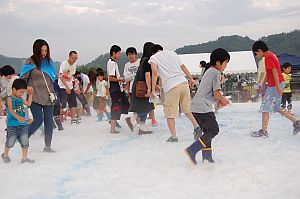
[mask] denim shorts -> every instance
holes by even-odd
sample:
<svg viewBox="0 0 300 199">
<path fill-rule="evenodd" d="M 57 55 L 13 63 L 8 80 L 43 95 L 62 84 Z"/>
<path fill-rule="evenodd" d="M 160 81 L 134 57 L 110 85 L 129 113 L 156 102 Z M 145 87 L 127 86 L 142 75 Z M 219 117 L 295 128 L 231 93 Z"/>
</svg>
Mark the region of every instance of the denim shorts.
<svg viewBox="0 0 300 199">
<path fill-rule="evenodd" d="M 276 86 L 272 87 L 267 87 L 265 93 L 265 94 L 263 97 L 262 103 L 260 109 L 261 112 L 277 112 L 280 110 L 281 106 L 281 102 L 282 96 L 279 96 L 276 90 Z M 285 86 L 285 84 L 283 81 L 280 85 L 281 89 L 283 90 Z"/>
<path fill-rule="evenodd" d="M 7 138 L 5 146 L 8 148 L 12 148 L 17 140 L 17 138 L 22 148 L 26 148 L 29 147 L 28 132 L 28 125 L 22 125 L 18 126 L 8 126 L 7 129 Z"/>
</svg>

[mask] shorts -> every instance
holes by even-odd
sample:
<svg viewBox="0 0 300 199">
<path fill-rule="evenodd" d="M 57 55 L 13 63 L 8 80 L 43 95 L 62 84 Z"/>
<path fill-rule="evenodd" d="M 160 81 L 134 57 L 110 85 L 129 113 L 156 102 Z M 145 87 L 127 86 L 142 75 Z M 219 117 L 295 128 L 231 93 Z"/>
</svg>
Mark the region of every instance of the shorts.
<svg viewBox="0 0 300 199">
<path fill-rule="evenodd" d="M 26 148 L 29 147 L 28 127 L 28 126 L 29 125 L 22 125 L 18 126 L 8 126 L 7 129 L 7 137 L 5 145 L 8 148 L 12 148 L 17 140 L 18 140 L 22 148 Z"/>
<path fill-rule="evenodd" d="M 94 98 L 93 105 L 93 109 L 95 110 L 99 110 L 101 105 L 104 106 L 102 105 L 106 105 L 106 97 L 97 96 Z"/>
<path fill-rule="evenodd" d="M 74 91 L 74 89 L 72 89 L 70 94 L 67 93 L 66 90 L 67 89 L 61 88 L 61 107 L 62 109 L 66 108 L 67 101 L 68 103 L 69 108 L 72 108 L 77 107 L 77 104 L 76 95 Z"/>
<path fill-rule="evenodd" d="M 261 112 L 278 112 L 281 108 L 281 102 L 282 96 L 279 96 L 276 90 L 276 86 L 272 87 L 267 87 L 265 93 L 264 97 L 263 95 L 262 103 L 260 109 Z M 279 84 L 282 90 L 283 90 L 285 86 L 285 83 L 283 82 Z"/>
<path fill-rule="evenodd" d="M 112 101 L 111 110 L 111 119 L 114 120 L 119 120 L 121 116 L 121 114 L 128 114 L 129 106 L 130 105 L 127 97 L 125 93 L 123 92 L 115 91 L 117 92 L 111 93 L 111 103 Z"/>
<path fill-rule="evenodd" d="M 170 118 L 176 118 L 178 113 L 178 108 L 180 104 L 181 113 L 188 113 L 190 112 L 190 108 L 191 100 L 190 91 L 188 83 L 182 83 L 177 85 L 167 92 L 164 97 L 164 101 L 163 105 L 164 107 L 164 111 L 165 117 Z"/>
</svg>

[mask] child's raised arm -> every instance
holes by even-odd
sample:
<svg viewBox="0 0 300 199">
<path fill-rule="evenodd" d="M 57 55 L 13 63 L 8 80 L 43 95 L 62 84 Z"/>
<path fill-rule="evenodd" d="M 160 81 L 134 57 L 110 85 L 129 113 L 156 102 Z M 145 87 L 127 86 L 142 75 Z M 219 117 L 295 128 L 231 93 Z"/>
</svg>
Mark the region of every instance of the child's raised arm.
<svg viewBox="0 0 300 199">
<path fill-rule="evenodd" d="M 30 107 L 32 102 L 32 98 L 33 88 L 32 87 L 28 87 L 27 89 L 28 99 L 29 100 L 27 100 L 23 98 L 22 97 L 23 103 L 23 104 L 27 106 L 28 107 Z"/>
</svg>

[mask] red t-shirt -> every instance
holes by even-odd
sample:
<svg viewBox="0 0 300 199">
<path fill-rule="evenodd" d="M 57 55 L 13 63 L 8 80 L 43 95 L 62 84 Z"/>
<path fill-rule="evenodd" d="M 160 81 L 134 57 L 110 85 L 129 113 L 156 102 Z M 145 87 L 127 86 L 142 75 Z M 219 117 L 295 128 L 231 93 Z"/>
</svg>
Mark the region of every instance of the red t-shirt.
<svg viewBox="0 0 300 199">
<path fill-rule="evenodd" d="M 269 51 L 265 55 L 265 62 L 266 74 L 267 82 L 269 87 L 274 87 L 275 85 L 275 81 L 272 73 L 272 69 L 275 68 L 277 70 L 279 78 L 279 83 L 283 82 L 284 80 L 280 67 L 279 61 L 275 54 Z"/>
</svg>

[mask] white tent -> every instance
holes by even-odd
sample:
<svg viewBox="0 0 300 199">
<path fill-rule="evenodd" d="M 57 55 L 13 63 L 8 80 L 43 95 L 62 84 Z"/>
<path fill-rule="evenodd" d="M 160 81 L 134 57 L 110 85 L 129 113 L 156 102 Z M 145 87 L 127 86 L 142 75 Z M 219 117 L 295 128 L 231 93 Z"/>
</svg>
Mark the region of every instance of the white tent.
<svg viewBox="0 0 300 199">
<path fill-rule="evenodd" d="M 224 72 L 225 73 L 231 73 L 229 74 L 236 73 L 252 73 L 257 72 L 257 68 L 254 56 L 252 52 L 253 51 L 241 51 L 239 52 L 229 52 L 230 56 L 230 61 L 227 66 L 227 67 Z M 196 74 L 200 74 L 201 70 L 199 66 L 200 61 L 203 60 L 207 62 L 209 62 L 210 58 L 210 53 L 202 53 L 200 54 L 185 54 L 179 55 L 182 62 L 182 63 L 186 65 L 189 70 L 191 74 L 195 75 Z"/>
</svg>

